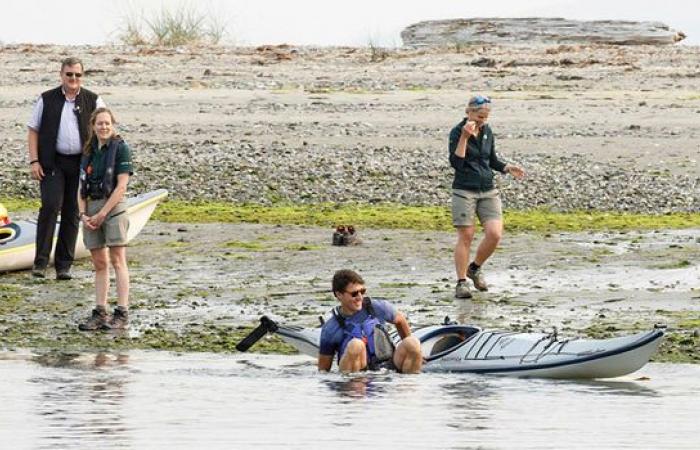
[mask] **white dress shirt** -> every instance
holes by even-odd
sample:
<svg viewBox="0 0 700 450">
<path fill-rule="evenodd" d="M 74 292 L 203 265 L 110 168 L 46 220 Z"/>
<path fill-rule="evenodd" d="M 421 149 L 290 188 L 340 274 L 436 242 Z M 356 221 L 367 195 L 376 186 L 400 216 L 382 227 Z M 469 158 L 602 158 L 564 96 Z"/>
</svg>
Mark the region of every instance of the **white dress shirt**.
<svg viewBox="0 0 700 450">
<path fill-rule="evenodd" d="M 56 150 L 59 154 L 70 155 L 80 154 L 82 150 L 81 146 L 79 128 L 78 117 L 74 111 L 75 107 L 75 99 L 71 100 L 66 98 L 61 115 L 61 117 L 56 144 Z M 43 111 L 43 97 L 40 95 L 33 109 L 32 114 L 27 126 L 37 132 L 39 132 Z M 99 95 L 96 101 L 96 108 L 107 107 Z"/>
</svg>

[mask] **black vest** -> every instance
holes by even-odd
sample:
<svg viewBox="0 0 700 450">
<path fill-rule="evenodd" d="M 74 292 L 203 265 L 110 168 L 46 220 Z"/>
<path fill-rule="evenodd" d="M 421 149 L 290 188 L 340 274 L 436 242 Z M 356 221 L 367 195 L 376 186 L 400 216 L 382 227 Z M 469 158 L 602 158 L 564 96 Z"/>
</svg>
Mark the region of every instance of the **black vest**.
<svg viewBox="0 0 700 450">
<path fill-rule="evenodd" d="M 38 134 L 38 153 L 39 161 L 44 170 L 53 168 L 55 164 L 56 144 L 65 98 L 61 86 L 42 93 L 43 105 L 43 111 L 40 128 Z M 81 147 L 87 139 L 89 128 L 89 120 L 91 115 L 96 108 L 97 94 L 81 87 L 78 95 L 75 100 L 75 107 L 74 112 L 78 118 Z"/>
</svg>

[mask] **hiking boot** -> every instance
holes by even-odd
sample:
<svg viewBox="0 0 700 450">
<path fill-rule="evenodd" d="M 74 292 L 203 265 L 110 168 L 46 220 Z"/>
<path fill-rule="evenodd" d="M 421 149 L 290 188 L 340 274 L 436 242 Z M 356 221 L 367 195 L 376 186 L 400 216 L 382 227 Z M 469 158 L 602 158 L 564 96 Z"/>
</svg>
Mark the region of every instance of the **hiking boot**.
<svg viewBox="0 0 700 450">
<path fill-rule="evenodd" d="M 63 270 L 57 270 L 56 275 L 56 279 L 59 280 L 70 280 L 72 279 L 72 275 L 69 269 L 65 269 Z"/>
<path fill-rule="evenodd" d="M 92 310 L 91 316 L 85 322 L 78 325 L 79 331 L 93 331 L 102 329 L 109 324 L 110 318 L 105 308 L 103 307 L 97 307 Z"/>
<path fill-rule="evenodd" d="M 480 291 L 488 291 L 488 286 L 484 278 L 481 268 L 475 270 L 468 269 L 467 273 L 467 277 L 472 280 L 476 289 Z"/>
<path fill-rule="evenodd" d="M 345 245 L 357 245 L 361 242 L 360 241 L 355 230 L 353 226 L 347 226 L 347 231 L 344 235 L 344 241 Z"/>
<path fill-rule="evenodd" d="M 127 328 L 129 321 L 129 314 L 127 309 L 123 307 L 119 306 L 114 309 L 113 314 L 111 318 L 104 328 L 114 330 L 121 330 Z"/>
<path fill-rule="evenodd" d="M 332 245 L 337 246 L 341 246 L 345 245 L 344 238 L 346 232 L 345 227 L 341 225 L 342 226 L 337 226 L 336 229 L 333 234 Z"/>
<path fill-rule="evenodd" d="M 465 281 L 459 281 L 456 286 L 455 291 L 455 297 L 458 298 L 470 298 L 473 296 L 472 295 L 468 286 Z"/>
<path fill-rule="evenodd" d="M 46 276 L 46 269 L 45 267 L 33 266 L 32 272 L 32 276 L 38 278 L 45 278 Z"/>
</svg>

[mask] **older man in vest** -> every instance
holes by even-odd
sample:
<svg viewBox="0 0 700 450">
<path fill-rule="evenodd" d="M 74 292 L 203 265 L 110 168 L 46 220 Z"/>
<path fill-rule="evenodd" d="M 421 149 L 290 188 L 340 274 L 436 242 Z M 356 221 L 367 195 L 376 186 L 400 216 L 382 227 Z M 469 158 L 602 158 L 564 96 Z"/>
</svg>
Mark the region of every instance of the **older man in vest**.
<svg viewBox="0 0 700 450">
<path fill-rule="evenodd" d="M 36 277 L 45 277 L 52 247 L 58 214 L 61 218 L 54 258 L 57 280 L 68 280 L 72 278 L 70 270 L 73 262 L 79 222 L 78 216 L 77 195 L 82 147 L 88 136 L 90 115 L 98 107 L 105 107 L 104 103 L 98 95 L 80 86 L 84 73 L 82 60 L 72 57 L 62 60 L 60 75 L 62 85 L 42 93 L 35 104 L 28 127 L 29 164 L 32 178 L 40 182 L 41 202 L 36 235 L 36 250 L 32 274 Z"/>
</svg>

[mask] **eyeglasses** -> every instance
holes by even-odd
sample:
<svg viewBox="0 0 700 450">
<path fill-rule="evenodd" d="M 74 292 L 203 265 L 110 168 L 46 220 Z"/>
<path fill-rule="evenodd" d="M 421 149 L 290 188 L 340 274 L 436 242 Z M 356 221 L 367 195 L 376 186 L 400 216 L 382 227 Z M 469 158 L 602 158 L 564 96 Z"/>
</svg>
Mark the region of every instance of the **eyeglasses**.
<svg viewBox="0 0 700 450">
<path fill-rule="evenodd" d="M 65 75 L 69 78 L 74 78 L 72 77 L 81 78 L 83 75 L 83 73 L 71 72 L 65 72 Z"/>
<path fill-rule="evenodd" d="M 354 291 L 344 291 L 352 297 L 355 298 L 359 297 L 360 295 L 364 296 L 365 295 L 367 291 L 366 288 L 362 288 Z"/>
<path fill-rule="evenodd" d="M 469 101 L 468 106 L 480 106 L 485 104 L 489 104 L 491 103 L 491 99 L 486 96 L 478 95 L 474 97 L 472 97 Z"/>
</svg>

